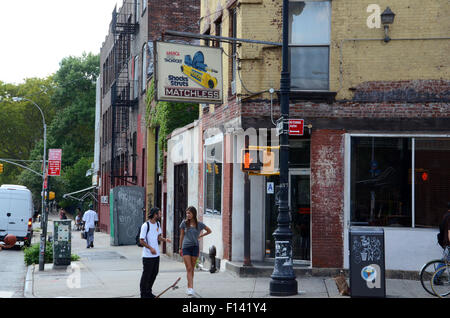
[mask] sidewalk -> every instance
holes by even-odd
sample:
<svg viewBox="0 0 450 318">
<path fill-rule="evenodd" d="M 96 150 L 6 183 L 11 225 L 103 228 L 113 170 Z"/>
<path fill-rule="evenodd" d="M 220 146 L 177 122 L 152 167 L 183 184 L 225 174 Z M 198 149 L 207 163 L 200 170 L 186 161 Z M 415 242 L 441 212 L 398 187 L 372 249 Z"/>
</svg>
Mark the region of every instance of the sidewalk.
<svg viewBox="0 0 450 318">
<path fill-rule="evenodd" d="M 72 254 L 80 255 L 80 260 L 63 269 L 54 269 L 52 264 L 46 264 L 44 271 L 39 271 L 39 265 L 30 265 L 28 269 L 25 286 L 25 297 L 48 298 L 140 298 L 139 285 L 142 270 L 142 261 L 141 257 L 142 249 L 136 246 L 111 246 L 109 234 L 95 232 L 94 248 L 86 249 L 86 241 L 81 239 L 80 231 L 72 231 Z M 195 298 L 280 298 L 270 296 L 269 291 L 270 277 L 254 277 L 242 278 L 229 271 L 222 271 L 212 274 L 207 271 L 198 269 L 195 273 L 194 280 Z M 174 283 L 177 278 L 181 277 L 177 289 L 168 291 L 160 298 L 191 298 L 186 293 L 187 283 L 184 264 L 161 254 L 160 270 L 153 288 L 153 293 L 157 295 Z M 340 296 L 333 277 L 297 276 L 299 294 L 287 298 L 350 298 L 345 296 Z M 426 298 L 431 297 L 423 289 L 419 281 L 410 280 L 386 279 L 386 293 L 388 298 Z M 53 232 L 53 223 L 50 219 L 48 226 L 49 232 Z"/>
</svg>

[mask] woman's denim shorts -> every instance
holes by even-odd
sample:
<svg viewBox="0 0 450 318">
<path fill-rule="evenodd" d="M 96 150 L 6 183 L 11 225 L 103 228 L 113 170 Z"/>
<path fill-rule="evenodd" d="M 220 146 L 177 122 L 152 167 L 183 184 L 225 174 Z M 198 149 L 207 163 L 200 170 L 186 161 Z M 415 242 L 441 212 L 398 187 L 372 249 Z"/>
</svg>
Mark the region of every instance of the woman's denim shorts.
<svg viewBox="0 0 450 318">
<path fill-rule="evenodd" d="M 188 255 L 195 257 L 198 257 L 199 255 L 199 246 L 191 246 L 182 249 L 183 255 L 183 256 Z"/>
</svg>

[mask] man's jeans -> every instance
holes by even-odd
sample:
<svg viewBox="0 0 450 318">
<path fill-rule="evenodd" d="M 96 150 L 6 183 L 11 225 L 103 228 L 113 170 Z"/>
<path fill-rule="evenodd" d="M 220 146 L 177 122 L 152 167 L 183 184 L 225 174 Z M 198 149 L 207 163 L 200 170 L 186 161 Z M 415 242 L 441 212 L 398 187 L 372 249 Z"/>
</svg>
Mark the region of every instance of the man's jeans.
<svg viewBox="0 0 450 318">
<path fill-rule="evenodd" d="M 90 228 L 89 231 L 86 232 L 86 235 L 87 247 L 90 247 L 94 240 L 94 230 L 95 230 L 94 228 Z"/>
</svg>

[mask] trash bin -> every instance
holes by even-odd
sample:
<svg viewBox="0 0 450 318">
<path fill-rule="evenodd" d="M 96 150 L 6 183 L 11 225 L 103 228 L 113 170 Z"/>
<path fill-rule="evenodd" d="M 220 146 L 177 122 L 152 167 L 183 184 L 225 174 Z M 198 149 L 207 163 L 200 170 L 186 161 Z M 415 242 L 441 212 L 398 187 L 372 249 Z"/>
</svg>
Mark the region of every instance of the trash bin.
<svg viewBox="0 0 450 318">
<path fill-rule="evenodd" d="M 350 252 L 350 271 L 349 275 L 350 287 L 350 297 L 363 297 L 384 298 L 386 295 L 385 272 L 384 229 L 380 228 L 362 227 L 350 228 L 349 237 L 350 242 L 349 246 Z"/>
<path fill-rule="evenodd" d="M 71 264 L 71 220 L 62 220 L 58 221 L 54 221 L 53 246 L 53 265 L 60 266 L 66 266 Z"/>
</svg>

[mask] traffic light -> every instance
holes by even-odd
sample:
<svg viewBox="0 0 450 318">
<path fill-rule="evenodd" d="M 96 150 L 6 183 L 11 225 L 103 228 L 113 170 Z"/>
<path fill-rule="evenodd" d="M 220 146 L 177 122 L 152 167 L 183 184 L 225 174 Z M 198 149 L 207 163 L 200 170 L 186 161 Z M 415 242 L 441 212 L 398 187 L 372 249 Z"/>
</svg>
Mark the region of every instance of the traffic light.
<svg viewBox="0 0 450 318">
<path fill-rule="evenodd" d="M 3 164 L 0 163 L 0 174 L 2 174 L 4 170 Z"/>
<path fill-rule="evenodd" d="M 264 175 L 278 175 L 279 171 L 277 161 L 278 156 L 279 152 L 279 147 L 248 146 L 250 147 L 242 149 L 241 169 L 243 172 L 247 172 L 251 174 Z"/>
</svg>

